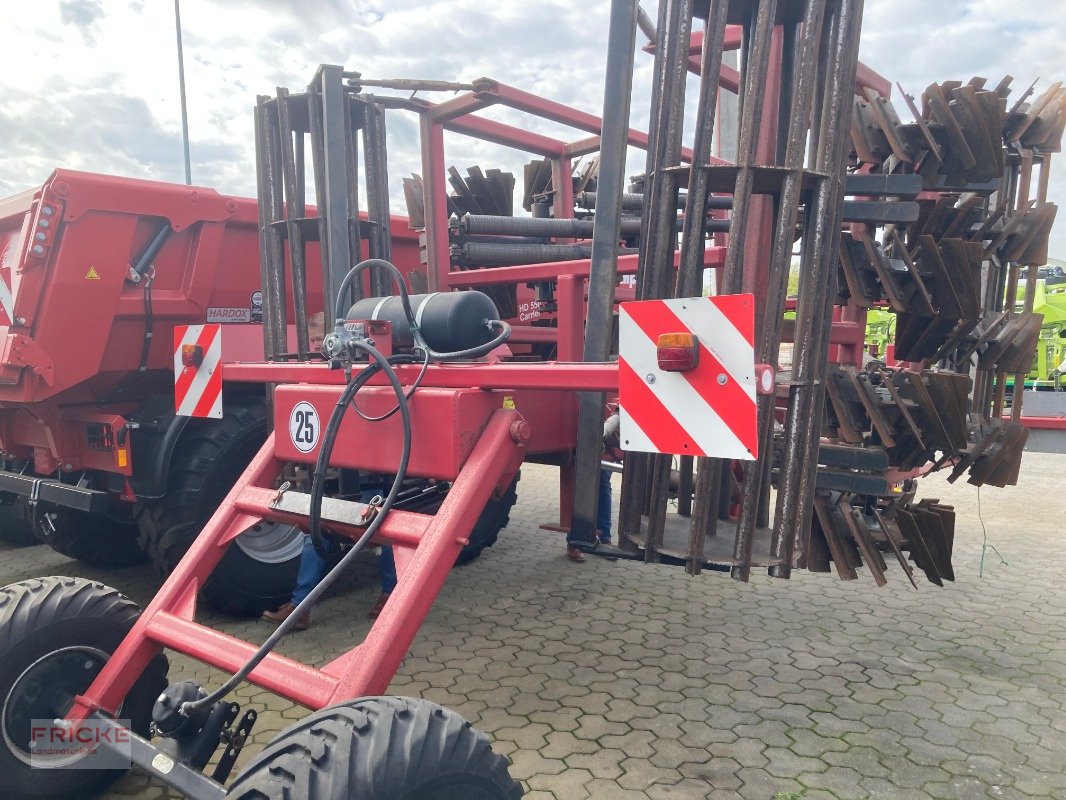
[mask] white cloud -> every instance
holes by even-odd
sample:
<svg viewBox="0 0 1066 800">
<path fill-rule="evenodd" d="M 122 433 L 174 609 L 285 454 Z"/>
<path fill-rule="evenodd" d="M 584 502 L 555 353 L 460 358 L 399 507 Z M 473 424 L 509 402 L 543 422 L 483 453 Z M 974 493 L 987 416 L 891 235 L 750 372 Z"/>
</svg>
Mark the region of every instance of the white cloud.
<svg viewBox="0 0 1066 800">
<path fill-rule="evenodd" d="M 279 84 L 298 92 L 321 62 L 340 64 L 373 76 L 466 80 L 485 75 L 599 115 L 601 110 L 609 2 L 442 0 L 182 0 L 182 14 L 194 181 L 233 194 L 255 194 L 251 110 L 257 94 L 272 94 Z M 56 165 L 177 181 L 183 176 L 172 3 L 157 0 L 63 0 L 57 3 L 13 4 L 5 10 L 5 46 L 0 49 L 0 138 L 5 144 L 0 190 L 8 194 L 40 183 Z M 1038 76 L 1046 86 L 1066 64 L 1066 18 L 1045 0 L 939 0 L 867 0 L 861 57 L 872 67 L 916 94 L 931 82 L 982 74 L 995 82 L 1010 71 L 1019 90 Z M 525 155 L 449 136 L 449 162 L 463 168 L 475 163 L 519 171 Z M 393 196 L 399 198 L 399 175 L 421 171 L 413 123 L 395 118 L 389 122 Z M 638 53 L 634 87 L 634 126 L 646 126 L 651 76 L 651 57 Z M 1051 199 L 1066 202 L 1065 167 L 1052 180 Z M 1059 223 L 1051 252 L 1066 255 L 1066 223 Z M 525 125 L 523 116 L 499 110 L 494 118 Z M 632 154 L 631 169 L 640 169 L 640 156 Z"/>
</svg>

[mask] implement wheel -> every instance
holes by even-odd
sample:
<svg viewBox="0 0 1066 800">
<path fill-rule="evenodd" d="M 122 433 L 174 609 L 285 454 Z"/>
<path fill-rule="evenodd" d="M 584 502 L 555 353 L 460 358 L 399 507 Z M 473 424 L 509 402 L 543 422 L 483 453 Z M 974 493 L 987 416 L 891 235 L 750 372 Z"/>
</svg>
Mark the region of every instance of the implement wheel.
<svg viewBox="0 0 1066 800">
<path fill-rule="evenodd" d="M 48 545 L 58 553 L 95 567 L 108 568 L 118 568 L 130 566 L 144 562 L 146 558 L 138 543 L 138 530 L 136 524 L 130 521 L 119 521 L 102 514 L 95 515 L 49 503 L 39 503 L 31 516 L 37 540 Z"/>
<path fill-rule="evenodd" d="M 522 787 L 508 775 L 508 758 L 493 753 L 488 738 L 454 712 L 419 698 L 369 697 L 322 709 L 281 733 L 236 779 L 226 796 L 238 800 L 298 798 L 308 800 L 515 800 L 523 795 Z"/>
<path fill-rule="evenodd" d="M 0 539 L 12 545 L 23 546 L 37 544 L 38 540 L 26 513 L 25 499 L 8 492 L 0 492 Z"/>
<path fill-rule="evenodd" d="M 85 691 L 130 629 L 140 612 L 135 604 L 112 588 L 79 578 L 48 577 L 16 583 L 0 589 L 0 783 L 6 796 L 23 800 L 90 797 L 126 773 L 125 769 L 79 769 L 78 756 L 30 757 L 31 728 L 66 715 L 75 696 Z M 148 736 L 152 705 L 166 685 L 167 661 L 161 654 L 152 661 L 122 703 L 117 717 L 130 721 L 131 730 L 142 736 Z"/>
<path fill-rule="evenodd" d="M 172 457 L 166 496 L 157 500 L 145 501 L 139 506 L 140 544 L 160 573 L 166 575 L 174 568 L 266 439 L 268 419 L 263 397 L 247 395 L 226 398 L 224 417 L 219 420 L 191 419 Z M 294 586 L 304 535 L 295 527 L 262 521 L 236 539 L 204 587 L 204 597 L 220 611 L 237 616 L 256 616 L 289 600 Z"/>
<path fill-rule="evenodd" d="M 499 533 L 509 524 L 509 514 L 517 500 L 517 487 L 520 477 L 519 472 L 500 498 L 490 498 L 469 536 L 469 544 L 463 547 L 455 563 L 461 565 L 467 564 L 479 557 L 484 549 L 496 543 Z"/>
</svg>

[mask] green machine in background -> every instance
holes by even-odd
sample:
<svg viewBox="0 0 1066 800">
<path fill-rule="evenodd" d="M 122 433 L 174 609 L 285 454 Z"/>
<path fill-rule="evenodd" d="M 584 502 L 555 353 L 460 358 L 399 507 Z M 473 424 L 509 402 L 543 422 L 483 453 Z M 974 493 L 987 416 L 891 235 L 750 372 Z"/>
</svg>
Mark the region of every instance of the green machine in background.
<svg viewBox="0 0 1066 800">
<path fill-rule="evenodd" d="M 1044 315 L 1032 369 L 1026 378 L 1025 388 L 1043 390 L 1066 390 L 1066 376 L 1058 373 L 1056 369 L 1066 361 L 1066 283 L 1040 278 L 1037 283 L 1033 312 Z M 878 359 L 887 359 L 890 363 L 895 337 L 896 313 L 889 308 L 872 308 L 868 310 L 865 342 L 868 350 Z M 1016 300 L 1016 310 L 1021 311 L 1025 292 L 1025 280 L 1019 282 Z M 1012 383 L 1008 377 L 1008 387 Z"/>
<path fill-rule="evenodd" d="M 1049 287 L 1048 281 L 1039 278 L 1036 288 L 1033 311 L 1044 316 L 1033 367 L 1025 382 L 1026 388 L 1041 389 L 1066 389 L 1066 378 L 1057 372 L 1057 368 L 1066 361 L 1066 284 L 1056 284 Z M 1020 281 L 1016 301 L 1016 309 L 1021 310 L 1025 292 L 1024 281 Z"/>
</svg>

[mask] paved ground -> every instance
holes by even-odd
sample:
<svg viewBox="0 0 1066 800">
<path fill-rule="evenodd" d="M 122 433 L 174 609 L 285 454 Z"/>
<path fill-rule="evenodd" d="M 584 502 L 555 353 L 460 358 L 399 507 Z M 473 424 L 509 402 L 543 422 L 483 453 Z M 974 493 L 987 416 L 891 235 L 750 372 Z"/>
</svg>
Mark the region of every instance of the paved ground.
<svg viewBox="0 0 1066 800">
<path fill-rule="evenodd" d="M 1066 515 L 1062 510 L 1066 457 L 1027 455 L 1021 488 L 981 491 L 987 534 L 1010 564 L 989 555 L 983 579 L 978 577 L 982 535 L 973 487 L 926 480 L 923 493 L 956 504 L 959 514 L 955 564 L 958 583 L 943 590 L 924 583 L 916 593 L 895 569 L 888 587 L 879 591 L 867 576 L 848 584 L 826 575 L 800 575 L 788 584 L 761 576 L 744 586 L 716 573 L 692 578 L 673 568 L 596 560 L 577 566 L 564 560 L 560 539 L 536 528 L 555 517 L 554 472 L 526 467 L 512 524 L 496 546 L 473 565 L 455 571 L 390 691 L 423 696 L 456 709 L 489 734 L 534 798 L 729 798 L 880 799 L 1066 797 Z M 285 642 L 283 651 L 321 663 L 367 629 L 362 613 L 376 597 L 374 565 L 368 560 L 316 610 L 314 628 Z M 45 574 L 87 575 L 105 581 L 144 602 L 156 586 L 143 568 L 106 572 L 88 570 L 41 547 L 2 552 L 0 584 Z M 267 706 L 255 739 L 259 745 L 305 713 L 253 688 L 239 699 Z M 142 775 L 131 774 L 106 797 L 167 798 Z M 217 679 L 210 671 L 174 657 L 171 678 Z M 263 623 L 217 620 L 229 632 L 256 639 L 268 633 Z"/>
</svg>

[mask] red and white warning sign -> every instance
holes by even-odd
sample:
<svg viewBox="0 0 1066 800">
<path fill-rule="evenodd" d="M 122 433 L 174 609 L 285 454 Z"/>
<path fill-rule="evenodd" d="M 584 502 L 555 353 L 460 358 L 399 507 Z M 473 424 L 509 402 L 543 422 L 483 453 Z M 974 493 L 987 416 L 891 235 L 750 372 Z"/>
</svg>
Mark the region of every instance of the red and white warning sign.
<svg viewBox="0 0 1066 800">
<path fill-rule="evenodd" d="M 11 290 L 7 282 L 2 274 L 0 274 L 0 325 L 11 325 L 14 319 L 13 304 L 13 298 Z"/>
<path fill-rule="evenodd" d="M 751 294 L 632 302 L 620 305 L 619 377 L 620 437 L 623 450 L 753 460 L 758 456 L 754 335 L 754 298 Z"/>
<path fill-rule="evenodd" d="M 176 326 L 174 332 L 175 412 L 180 416 L 204 417 L 218 419 L 222 417 L 222 340 L 221 325 L 217 324 Z"/>
</svg>

